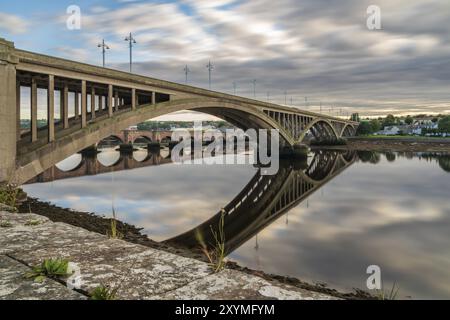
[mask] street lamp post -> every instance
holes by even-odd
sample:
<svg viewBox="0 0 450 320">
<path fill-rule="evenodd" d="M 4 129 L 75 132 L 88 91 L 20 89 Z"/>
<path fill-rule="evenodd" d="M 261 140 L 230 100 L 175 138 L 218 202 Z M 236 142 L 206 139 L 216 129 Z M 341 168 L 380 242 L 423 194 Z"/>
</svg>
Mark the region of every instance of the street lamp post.
<svg viewBox="0 0 450 320">
<path fill-rule="evenodd" d="M 124 40 L 129 42 L 130 61 L 130 74 L 132 71 L 132 51 L 133 45 L 137 43 L 134 37 L 133 38 L 131 31 L 129 35 Z"/>
<path fill-rule="evenodd" d="M 186 65 L 184 69 L 185 77 L 185 84 L 189 83 L 188 82 L 188 75 L 190 72 L 190 68 L 189 70 L 188 65 Z"/>
<path fill-rule="evenodd" d="M 254 97 L 256 100 L 256 85 L 257 81 L 255 78 L 253 81 L 253 89 Z"/>
<path fill-rule="evenodd" d="M 105 56 L 106 50 L 108 50 L 111 48 L 106 44 L 104 39 L 102 39 L 102 43 L 98 44 L 98 47 L 101 48 L 102 48 L 103 67 L 105 67 Z"/>
<path fill-rule="evenodd" d="M 206 66 L 208 70 L 209 74 L 209 90 L 211 90 L 211 75 L 213 68 L 214 70 L 214 66 L 211 62 L 210 60 L 207 66 Z"/>
</svg>

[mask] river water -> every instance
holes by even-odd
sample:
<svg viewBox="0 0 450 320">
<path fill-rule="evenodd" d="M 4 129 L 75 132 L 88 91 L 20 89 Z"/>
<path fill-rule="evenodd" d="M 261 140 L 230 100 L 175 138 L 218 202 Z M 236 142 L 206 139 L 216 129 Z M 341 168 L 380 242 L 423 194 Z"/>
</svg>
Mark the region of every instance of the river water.
<svg viewBox="0 0 450 320">
<path fill-rule="evenodd" d="M 172 164 L 168 158 L 169 150 L 163 150 L 156 156 L 142 149 L 127 157 L 112 149 L 104 149 L 96 158 L 88 160 L 77 154 L 59 164 L 59 169 L 40 177 L 41 183 L 28 184 L 24 188 L 29 195 L 64 207 L 110 217 L 114 207 L 119 220 L 141 227 L 150 238 L 159 241 L 170 239 L 192 244 L 194 228 L 209 226 L 207 221 L 218 217 L 222 207 L 228 212 L 225 231 L 229 249 L 229 258 L 243 266 L 276 274 L 297 277 L 305 281 L 323 283 L 333 288 L 350 291 L 354 288 L 366 289 L 367 267 L 374 264 L 380 267 L 384 286 L 387 291 L 396 282 L 400 298 L 450 298 L 450 155 L 434 153 L 386 153 L 358 152 L 351 154 L 319 152 L 310 154 L 307 163 L 282 163 L 278 175 L 271 178 L 261 175 L 259 168 L 250 164 L 232 165 L 212 165 Z"/>
</svg>

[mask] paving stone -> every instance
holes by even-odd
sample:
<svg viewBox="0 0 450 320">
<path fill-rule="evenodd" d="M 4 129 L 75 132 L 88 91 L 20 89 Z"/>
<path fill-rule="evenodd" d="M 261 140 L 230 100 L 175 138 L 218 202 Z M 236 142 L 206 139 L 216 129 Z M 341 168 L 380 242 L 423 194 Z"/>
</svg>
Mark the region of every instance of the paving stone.
<svg viewBox="0 0 450 320">
<path fill-rule="evenodd" d="M 71 290 L 59 283 L 53 280 L 47 278 L 41 283 L 36 282 L 31 279 L 26 279 L 22 276 L 31 270 L 31 269 L 20 263 L 4 255 L 0 255 L 0 300 L 83 300 L 87 298 L 76 291 Z"/>
<path fill-rule="evenodd" d="M 152 297 L 153 299 L 174 300 L 186 299 L 189 300 L 203 300 L 207 299 L 220 300 L 329 300 L 335 298 L 323 294 L 277 283 L 273 283 L 256 276 L 251 275 L 235 270 L 226 269 L 220 272 L 192 282 L 185 286 L 165 294 Z"/>
</svg>

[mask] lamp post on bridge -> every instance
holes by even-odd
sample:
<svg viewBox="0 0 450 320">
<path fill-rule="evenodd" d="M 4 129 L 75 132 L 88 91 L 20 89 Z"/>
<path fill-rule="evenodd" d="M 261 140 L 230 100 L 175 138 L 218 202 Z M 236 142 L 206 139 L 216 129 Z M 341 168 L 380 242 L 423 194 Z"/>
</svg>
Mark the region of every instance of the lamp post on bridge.
<svg viewBox="0 0 450 320">
<path fill-rule="evenodd" d="M 137 43 L 134 37 L 133 38 L 131 31 L 129 35 L 124 40 L 129 42 L 130 61 L 130 74 L 132 71 L 132 51 L 133 45 Z"/>
<path fill-rule="evenodd" d="M 185 84 L 188 84 L 188 75 L 190 72 L 191 71 L 188 67 L 188 65 L 186 65 L 184 69 L 185 77 Z"/>
<path fill-rule="evenodd" d="M 106 44 L 104 39 L 102 39 L 102 43 L 98 44 L 98 47 L 101 48 L 102 48 L 102 55 L 103 69 L 105 66 L 105 56 L 106 50 L 108 50 L 111 48 Z"/>
<path fill-rule="evenodd" d="M 256 99 L 256 85 L 257 81 L 255 78 L 252 83 L 253 83 L 253 87 L 254 99 Z"/>
<path fill-rule="evenodd" d="M 211 90 L 211 75 L 213 68 L 214 70 L 214 66 L 211 62 L 210 60 L 209 62 L 206 67 L 207 67 L 209 74 L 209 90 Z"/>
</svg>

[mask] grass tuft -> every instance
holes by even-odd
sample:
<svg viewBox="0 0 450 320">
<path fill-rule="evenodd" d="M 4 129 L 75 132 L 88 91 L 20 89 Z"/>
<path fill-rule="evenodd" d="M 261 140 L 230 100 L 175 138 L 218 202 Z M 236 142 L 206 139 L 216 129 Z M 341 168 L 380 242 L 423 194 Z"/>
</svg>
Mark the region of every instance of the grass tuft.
<svg viewBox="0 0 450 320">
<path fill-rule="evenodd" d="M 222 209 L 217 232 L 214 230 L 212 226 L 210 226 L 211 232 L 213 236 L 215 243 L 210 250 L 204 240 L 203 236 L 199 230 L 196 231 L 196 238 L 200 245 L 200 248 L 208 260 L 211 266 L 215 273 L 217 273 L 224 269 L 226 264 L 225 255 L 225 240 L 224 223 L 226 211 Z"/>
<path fill-rule="evenodd" d="M 90 300 L 115 300 L 119 287 L 111 288 L 108 286 L 101 285 L 97 287 L 90 293 Z"/>
<path fill-rule="evenodd" d="M 63 277 L 69 276 L 70 274 L 68 270 L 69 261 L 62 259 L 45 259 L 40 265 L 33 267 L 31 271 L 25 274 L 25 278 L 29 279 L 33 278 L 35 282 L 42 282 L 46 277 L 51 278 L 55 278 L 55 279 Z"/>
</svg>

